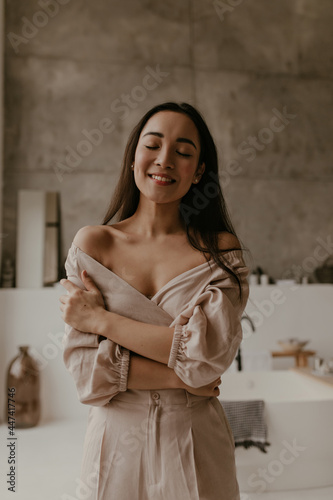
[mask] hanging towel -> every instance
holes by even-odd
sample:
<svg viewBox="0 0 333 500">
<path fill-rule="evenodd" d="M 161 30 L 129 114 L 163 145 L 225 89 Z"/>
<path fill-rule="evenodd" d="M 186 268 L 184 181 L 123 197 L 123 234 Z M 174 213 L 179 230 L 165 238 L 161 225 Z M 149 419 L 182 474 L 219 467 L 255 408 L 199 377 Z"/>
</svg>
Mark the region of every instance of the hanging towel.
<svg viewBox="0 0 333 500">
<path fill-rule="evenodd" d="M 271 445 L 267 441 L 267 428 L 264 416 L 264 401 L 260 400 L 232 401 L 223 401 L 219 400 L 224 410 L 230 425 L 234 438 L 235 446 L 242 446 L 247 449 L 247 448 L 255 446 L 259 448 L 262 452 L 267 453 L 266 446 Z"/>
</svg>

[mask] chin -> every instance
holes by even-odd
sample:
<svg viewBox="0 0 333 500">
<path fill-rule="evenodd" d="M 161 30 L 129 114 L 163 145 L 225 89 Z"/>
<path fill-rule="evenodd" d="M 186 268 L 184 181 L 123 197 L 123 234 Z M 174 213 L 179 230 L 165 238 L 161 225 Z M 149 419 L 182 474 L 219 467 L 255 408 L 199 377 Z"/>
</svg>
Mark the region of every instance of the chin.
<svg viewBox="0 0 333 500">
<path fill-rule="evenodd" d="M 163 195 L 156 193 L 151 193 L 144 192 L 140 190 L 140 197 L 144 197 L 146 201 L 152 202 L 158 204 L 163 204 L 174 203 L 181 200 L 181 198 L 177 196 L 171 196 Z"/>
</svg>

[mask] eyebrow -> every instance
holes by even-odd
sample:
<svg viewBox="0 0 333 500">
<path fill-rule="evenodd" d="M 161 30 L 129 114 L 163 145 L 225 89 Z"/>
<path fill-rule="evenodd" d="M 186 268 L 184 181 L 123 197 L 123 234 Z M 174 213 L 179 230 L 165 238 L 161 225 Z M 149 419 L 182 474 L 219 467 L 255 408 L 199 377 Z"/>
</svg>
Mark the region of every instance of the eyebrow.
<svg viewBox="0 0 333 500">
<path fill-rule="evenodd" d="M 196 150 L 197 148 L 193 141 L 187 138 L 180 137 L 176 139 L 176 142 L 185 143 L 192 145 Z M 164 136 L 162 133 L 158 132 L 148 132 L 142 137 L 144 137 L 148 135 L 152 135 L 157 137 L 164 138 Z"/>
</svg>

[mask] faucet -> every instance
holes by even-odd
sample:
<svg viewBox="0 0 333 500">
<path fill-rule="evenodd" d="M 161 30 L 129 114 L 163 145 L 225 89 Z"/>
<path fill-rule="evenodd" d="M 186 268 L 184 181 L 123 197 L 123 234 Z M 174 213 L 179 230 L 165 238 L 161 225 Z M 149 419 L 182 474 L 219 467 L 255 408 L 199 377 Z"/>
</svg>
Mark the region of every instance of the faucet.
<svg viewBox="0 0 333 500">
<path fill-rule="evenodd" d="M 239 347 L 237 354 L 235 359 L 236 359 L 238 370 L 238 371 L 242 371 L 242 363 L 241 348 Z M 245 313 L 241 318 L 241 322 L 244 320 L 248 321 L 250 325 L 253 332 L 255 331 L 255 326 L 251 318 Z"/>
</svg>

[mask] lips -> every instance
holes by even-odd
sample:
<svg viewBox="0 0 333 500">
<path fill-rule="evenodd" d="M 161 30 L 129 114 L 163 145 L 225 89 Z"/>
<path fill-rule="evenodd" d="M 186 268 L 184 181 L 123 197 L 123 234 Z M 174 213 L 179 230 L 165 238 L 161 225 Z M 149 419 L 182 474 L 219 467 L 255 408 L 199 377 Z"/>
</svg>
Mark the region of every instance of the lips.
<svg viewBox="0 0 333 500">
<path fill-rule="evenodd" d="M 161 182 L 167 184 L 171 184 L 175 182 L 175 180 L 170 176 L 166 174 L 152 173 L 153 174 L 148 174 L 149 177 L 156 181 Z"/>
</svg>

